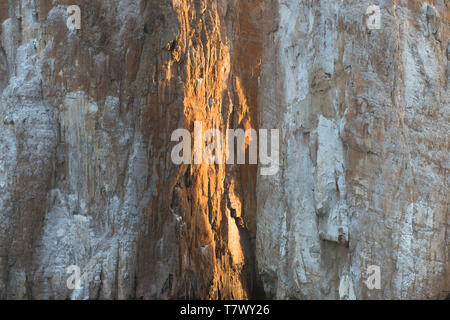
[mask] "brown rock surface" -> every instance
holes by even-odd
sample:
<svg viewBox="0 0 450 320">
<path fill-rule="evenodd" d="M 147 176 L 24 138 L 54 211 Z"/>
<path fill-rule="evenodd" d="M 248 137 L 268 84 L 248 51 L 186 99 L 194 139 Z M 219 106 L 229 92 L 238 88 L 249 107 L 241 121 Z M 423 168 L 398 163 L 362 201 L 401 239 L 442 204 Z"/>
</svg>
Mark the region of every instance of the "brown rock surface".
<svg viewBox="0 0 450 320">
<path fill-rule="evenodd" d="M 213 0 L 55 0 L 8 0 L 0 4 L 0 299 L 243 299 L 259 297 L 309 299 L 379 299 L 444 298 L 450 289 L 449 258 L 449 74 L 449 5 L 447 1 L 380 1 L 383 24 L 381 30 L 366 30 L 365 12 L 371 1 Z M 203 129 L 280 129 L 280 170 L 275 176 L 260 176 L 257 165 L 176 165 L 171 162 L 172 132 L 182 127 L 194 133 L 194 121 L 202 121 Z M 363 282 L 368 265 L 380 265 L 382 290 L 369 290 Z M 70 290 L 66 285 L 69 265 L 78 265 L 82 271 L 81 289 Z M 81 30 L 67 29 L 68 4 L 81 7 Z"/>
</svg>

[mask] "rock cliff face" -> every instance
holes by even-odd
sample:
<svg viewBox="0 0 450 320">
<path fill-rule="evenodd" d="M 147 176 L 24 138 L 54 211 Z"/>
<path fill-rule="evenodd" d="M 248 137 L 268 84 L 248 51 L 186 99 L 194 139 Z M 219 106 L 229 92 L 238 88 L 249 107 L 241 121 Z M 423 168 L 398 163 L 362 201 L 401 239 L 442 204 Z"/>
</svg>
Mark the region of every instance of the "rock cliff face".
<svg viewBox="0 0 450 320">
<path fill-rule="evenodd" d="M 278 19 L 265 19 L 272 22 L 266 33 L 261 77 L 259 118 L 261 127 L 273 126 L 282 128 L 282 169 L 279 175 L 257 180 L 257 239 L 258 267 L 267 294 L 278 298 L 393 298 L 400 299 L 445 297 L 449 284 L 448 188 L 449 184 L 449 81 L 447 50 L 449 23 L 449 3 L 445 1 L 380 1 L 382 25 L 380 30 L 369 30 L 364 22 L 369 1 L 280 1 L 275 4 Z M 363 283 L 367 267 L 377 264 L 381 270 L 381 290 L 369 290 Z"/>
<path fill-rule="evenodd" d="M 450 116 L 450 5 L 449 1 L 381 0 L 376 3 L 381 9 L 381 29 L 368 29 L 366 9 L 373 1 L 215 0 L 9 0 L 0 2 L 0 299 L 236 299 L 259 298 L 296 299 L 442 299 L 450 292 L 449 252 Z M 183 128 L 192 133 L 200 120 L 204 132 L 208 129 L 280 129 L 278 173 L 262 176 L 260 164 L 174 164 L 170 156 L 176 143 L 170 138 L 176 129 Z M 69 30 L 67 6 L 78 5 L 81 10 L 81 29 Z M 81 269 L 81 288 L 69 289 L 67 267 L 75 265 Z M 381 289 L 368 288 L 369 266 L 380 267 Z M 245 148 L 250 149 L 251 140 L 246 139 Z"/>
</svg>

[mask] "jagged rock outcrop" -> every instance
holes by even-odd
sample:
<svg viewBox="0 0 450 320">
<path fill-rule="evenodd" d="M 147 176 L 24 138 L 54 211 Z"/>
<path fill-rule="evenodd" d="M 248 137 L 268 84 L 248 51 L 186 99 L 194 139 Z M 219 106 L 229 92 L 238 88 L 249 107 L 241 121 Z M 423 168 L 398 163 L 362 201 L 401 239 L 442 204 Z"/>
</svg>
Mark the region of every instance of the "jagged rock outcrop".
<svg viewBox="0 0 450 320">
<path fill-rule="evenodd" d="M 372 1 L 212 0 L 9 0 L 0 2 L 0 299 L 243 299 L 261 297 L 284 299 L 380 299 L 445 298 L 450 290 L 449 257 L 449 144 L 450 110 L 449 3 L 445 1 L 381 1 L 382 29 L 368 30 L 366 10 Z M 199 120 L 205 129 L 280 129 L 280 170 L 274 175 L 261 175 L 257 165 L 173 164 L 171 133 L 182 127 L 192 132 Z M 381 267 L 381 289 L 369 290 L 364 282 L 369 265 Z M 81 290 L 67 288 L 67 267 L 73 265 L 81 267 Z M 67 6 L 78 5 L 81 10 L 81 30 L 69 30 Z"/>
</svg>

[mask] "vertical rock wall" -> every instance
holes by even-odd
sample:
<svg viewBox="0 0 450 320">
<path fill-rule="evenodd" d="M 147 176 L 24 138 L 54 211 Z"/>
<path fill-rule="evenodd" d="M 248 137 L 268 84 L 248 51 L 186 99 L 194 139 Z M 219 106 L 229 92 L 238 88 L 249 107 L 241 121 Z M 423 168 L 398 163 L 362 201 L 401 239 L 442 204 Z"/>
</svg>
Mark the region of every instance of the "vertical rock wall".
<svg viewBox="0 0 450 320">
<path fill-rule="evenodd" d="M 275 298 L 387 299 L 442 298 L 448 294 L 449 280 L 448 214 L 449 160 L 449 103 L 447 46 L 449 30 L 449 4 L 445 1 L 380 1 L 382 24 L 380 31 L 366 28 L 366 10 L 372 1 L 272 1 L 266 22 L 263 60 L 260 93 L 260 127 L 282 127 L 281 157 L 282 167 L 279 175 L 258 180 L 257 189 L 258 206 L 257 245 L 258 264 L 266 293 Z M 381 271 L 381 290 L 369 290 L 363 282 L 368 279 L 367 268 L 372 265 L 379 266 Z"/>
<path fill-rule="evenodd" d="M 448 233 L 449 139 L 449 4 L 445 1 L 381 1 L 382 29 L 367 30 L 365 12 L 371 1 L 212 0 L 7 0 L 0 3 L 0 299 L 242 299 L 258 297 L 308 299 L 443 298 L 450 289 Z M 257 165 L 176 165 L 171 162 L 172 132 L 183 127 L 193 134 L 196 120 L 206 129 L 280 129 L 281 170 L 274 176 L 259 175 Z M 364 282 L 368 265 L 380 265 L 383 289 L 369 291 Z M 81 31 L 67 29 L 67 6 L 75 4 L 81 6 Z M 66 284 L 70 264 L 81 267 L 81 289 L 69 290 Z"/>
<path fill-rule="evenodd" d="M 178 128 L 193 129 L 194 121 L 203 121 L 204 130 L 257 127 L 257 88 L 261 51 L 261 35 L 255 23 L 260 15 L 260 5 L 251 1 L 78 1 L 82 14 L 82 29 L 70 31 L 66 26 L 68 1 L 23 1 L 2 2 L 1 13 L 2 31 L 0 87 L 2 91 L 2 110 L 0 170 L 1 187 L 0 298 L 114 299 L 137 298 L 249 298 L 256 289 L 255 245 L 256 229 L 256 166 L 177 166 L 171 163 L 171 133 Z M 82 289 L 71 291 L 66 286 L 68 265 L 79 265 L 82 273 Z"/>
</svg>

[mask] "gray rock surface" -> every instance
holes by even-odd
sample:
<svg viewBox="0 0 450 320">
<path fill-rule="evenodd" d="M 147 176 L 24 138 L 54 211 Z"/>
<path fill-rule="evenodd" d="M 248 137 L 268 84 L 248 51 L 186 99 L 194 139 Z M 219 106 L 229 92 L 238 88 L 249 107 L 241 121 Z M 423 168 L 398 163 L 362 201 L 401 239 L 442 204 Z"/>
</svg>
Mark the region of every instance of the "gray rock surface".
<svg viewBox="0 0 450 320">
<path fill-rule="evenodd" d="M 287 1 L 275 1 L 267 19 L 265 47 L 261 77 L 260 100 L 260 127 L 282 127 L 282 168 L 278 176 L 260 178 L 257 185 L 257 247 L 258 265 L 266 293 L 275 298 L 400 299 L 442 298 L 448 294 L 449 280 L 449 128 L 450 112 L 446 50 L 448 39 L 449 2 L 443 1 L 379 1 L 383 26 L 378 30 L 369 30 L 365 23 L 365 12 L 371 1 Z M 381 273 L 381 290 L 369 290 L 364 281 L 368 279 L 367 268 L 372 265 L 380 266 Z"/>
<path fill-rule="evenodd" d="M 242 0 L 11 0 L 0 2 L 0 236 L 0 299 L 165 299 L 169 298 L 242 299 L 261 297 L 284 299 L 443 299 L 450 290 L 449 253 L 449 191 L 450 74 L 449 39 L 450 9 L 448 1 L 380 0 L 382 27 L 378 30 L 368 30 L 366 10 L 374 1 Z M 193 130 L 195 121 L 202 121 L 205 128 L 280 129 L 280 170 L 273 176 L 260 175 L 256 165 L 176 165 L 171 162 L 171 133 L 178 128 Z M 67 6 L 75 4 L 81 7 L 81 30 L 67 29 Z M 382 288 L 370 290 L 366 284 L 368 266 L 380 266 Z M 73 264 L 81 268 L 81 289 L 69 289 L 67 268 Z"/>
</svg>

